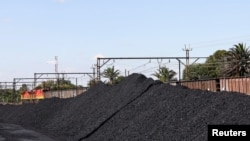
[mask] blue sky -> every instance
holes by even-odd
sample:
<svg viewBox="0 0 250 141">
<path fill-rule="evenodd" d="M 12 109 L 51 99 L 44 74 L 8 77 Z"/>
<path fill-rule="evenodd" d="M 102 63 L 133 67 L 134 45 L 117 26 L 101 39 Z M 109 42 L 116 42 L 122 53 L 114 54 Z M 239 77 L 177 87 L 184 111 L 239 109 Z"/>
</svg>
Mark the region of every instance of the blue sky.
<svg viewBox="0 0 250 141">
<path fill-rule="evenodd" d="M 38 72 L 54 72 L 54 65 L 47 62 L 53 60 L 55 55 L 59 57 L 59 72 L 90 72 L 92 64 L 96 63 L 94 57 L 100 55 L 106 57 L 125 57 L 132 56 L 136 57 L 155 56 L 163 56 L 167 57 L 176 56 L 185 56 L 183 49 L 185 44 L 189 44 L 192 49 L 189 56 L 202 56 L 206 57 L 210 55 L 218 49 L 228 49 L 239 42 L 243 42 L 250 46 L 250 35 L 249 31 L 250 27 L 250 2 L 246 0 L 191 0 L 187 1 L 181 0 L 95 0 L 2 0 L 0 3 L 0 47 L 1 51 L 0 60 L 0 81 L 11 81 L 15 78 L 20 77 L 33 77 L 33 73 Z M 124 66 L 132 63 L 124 62 Z M 145 64 L 142 62 L 135 65 Z"/>
</svg>

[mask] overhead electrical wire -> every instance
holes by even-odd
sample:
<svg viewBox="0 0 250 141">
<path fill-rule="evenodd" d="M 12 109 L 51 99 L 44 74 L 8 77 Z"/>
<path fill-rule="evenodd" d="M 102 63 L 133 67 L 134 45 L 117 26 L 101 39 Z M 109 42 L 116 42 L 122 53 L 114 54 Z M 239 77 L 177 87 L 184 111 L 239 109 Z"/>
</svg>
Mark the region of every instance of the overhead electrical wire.
<svg viewBox="0 0 250 141">
<path fill-rule="evenodd" d="M 240 38 L 238 37 L 233 37 L 222 39 L 207 41 L 196 42 L 190 43 L 192 46 L 192 48 L 204 48 L 216 46 L 221 45 L 226 45 L 231 44 L 232 47 L 235 44 L 250 41 L 250 35 L 246 35 L 248 36 L 240 36 Z"/>
</svg>

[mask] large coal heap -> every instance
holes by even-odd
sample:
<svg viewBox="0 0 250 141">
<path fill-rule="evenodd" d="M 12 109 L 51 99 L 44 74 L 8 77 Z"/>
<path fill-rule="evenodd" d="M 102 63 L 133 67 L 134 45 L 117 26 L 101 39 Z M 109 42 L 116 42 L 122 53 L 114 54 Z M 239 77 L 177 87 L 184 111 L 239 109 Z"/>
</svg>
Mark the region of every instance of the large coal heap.
<svg viewBox="0 0 250 141">
<path fill-rule="evenodd" d="M 26 104 L 19 106 L 8 105 L 0 106 L 1 113 L 0 116 L 0 122 L 20 124 L 25 127 L 39 131 L 57 140 L 74 141 L 125 140 L 146 140 L 150 141 L 155 140 L 159 141 L 172 140 L 192 140 L 194 141 L 207 140 L 207 125 L 212 124 L 250 124 L 250 97 L 246 95 L 237 93 L 221 92 L 216 93 L 212 92 L 197 90 L 192 90 L 179 86 L 171 86 L 152 79 L 139 74 L 133 74 L 117 85 L 110 86 L 100 83 L 83 94 L 71 99 L 56 99 L 58 98 L 47 99 L 36 104 Z"/>
</svg>

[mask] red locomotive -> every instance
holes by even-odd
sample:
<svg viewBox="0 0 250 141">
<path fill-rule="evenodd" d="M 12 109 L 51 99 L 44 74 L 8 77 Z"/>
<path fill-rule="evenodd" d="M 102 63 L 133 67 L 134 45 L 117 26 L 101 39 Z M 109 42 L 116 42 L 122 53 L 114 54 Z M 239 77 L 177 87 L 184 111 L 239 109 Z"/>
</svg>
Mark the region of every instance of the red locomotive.
<svg viewBox="0 0 250 141">
<path fill-rule="evenodd" d="M 44 90 L 42 89 L 36 89 L 38 90 L 24 91 L 21 93 L 21 99 L 23 102 L 28 101 L 38 101 L 45 98 L 44 95 Z"/>
</svg>

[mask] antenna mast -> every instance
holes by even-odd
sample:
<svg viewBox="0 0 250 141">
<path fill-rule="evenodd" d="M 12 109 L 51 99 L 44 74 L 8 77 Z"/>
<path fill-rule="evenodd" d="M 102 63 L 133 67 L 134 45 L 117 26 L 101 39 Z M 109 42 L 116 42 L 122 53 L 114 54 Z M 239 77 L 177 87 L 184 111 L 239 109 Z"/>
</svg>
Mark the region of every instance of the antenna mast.
<svg viewBox="0 0 250 141">
<path fill-rule="evenodd" d="M 190 48 L 190 43 L 188 48 L 187 48 L 185 43 L 185 48 L 182 50 L 186 52 L 186 80 L 189 80 L 190 76 L 188 75 L 190 75 L 189 70 L 189 52 L 192 51 L 192 48 Z"/>
<path fill-rule="evenodd" d="M 59 78 L 58 71 L 58 58 L 59 57 L 55 56 L 55 68 L 56 78 L 58 79 Z"/>
</svg>

